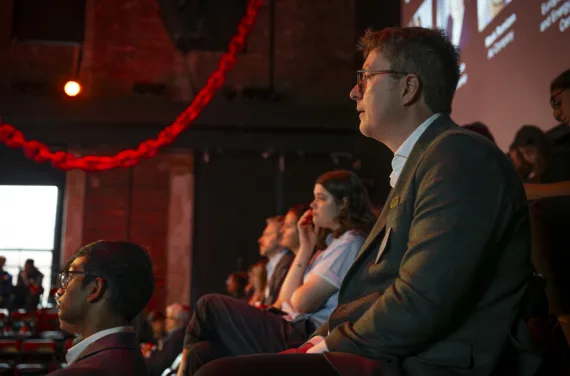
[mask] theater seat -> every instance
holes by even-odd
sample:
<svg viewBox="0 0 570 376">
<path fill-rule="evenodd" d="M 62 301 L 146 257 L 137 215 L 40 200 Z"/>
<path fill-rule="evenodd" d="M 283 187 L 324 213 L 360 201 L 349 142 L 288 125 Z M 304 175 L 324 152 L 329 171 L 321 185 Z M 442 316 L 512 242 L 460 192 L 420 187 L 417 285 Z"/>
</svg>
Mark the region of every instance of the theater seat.
<svg viewBox="0 0 570 376">
<path fill-rule="evenodd" d="M 26 364 L 19 364 L 14 367 L 16 371 L 15 375 L 35 375 L 37 376 L 42 375 L 46 375 L 49 371 L 48 366 L 43 364 L 30 364 L 24 363 Z"/>
<path fill-rule="evenodd" d="M 0 375 L 3 376 L 12 375 L 13 369 L 13 368 L 11 364 L 2 362 L 1 364 L 0 362 Z"/>
</svg>

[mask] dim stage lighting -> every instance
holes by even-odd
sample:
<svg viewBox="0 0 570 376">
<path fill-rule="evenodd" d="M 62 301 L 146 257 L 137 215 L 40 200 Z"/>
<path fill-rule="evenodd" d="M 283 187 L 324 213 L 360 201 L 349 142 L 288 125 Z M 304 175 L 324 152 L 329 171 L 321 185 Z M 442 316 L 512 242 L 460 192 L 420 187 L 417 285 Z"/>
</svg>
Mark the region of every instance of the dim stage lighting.
<svg viewBox="0 0 570 376">
<path fill-rule="evenodd" d="M 69 81 L 65 84 L 64 89 L 64 91 L 68 96 L 73 97 L 77 96 L 81 91 L 81 86 L 78 82 L 74 81 Z"/>
</svg>

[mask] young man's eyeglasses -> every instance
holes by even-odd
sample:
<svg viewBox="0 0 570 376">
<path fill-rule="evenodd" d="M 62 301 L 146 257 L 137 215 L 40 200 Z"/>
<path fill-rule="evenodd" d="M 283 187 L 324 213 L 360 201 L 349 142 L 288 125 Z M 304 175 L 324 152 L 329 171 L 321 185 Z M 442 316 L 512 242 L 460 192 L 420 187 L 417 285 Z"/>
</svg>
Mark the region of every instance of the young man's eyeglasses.
<svg viewBox="0 0 570 376">
<path fill-rule="evenodd" d="M 363 81 L 368 79 L 375 75 L 384 74 L 390 74 L 405 75 L 409 73 L 395 71 L 391 70 L 358 70 L 356 71 L 357 75 L 357 83 L 360 93 L 363 93 L 364 88 Z"/>
<path fill-rule="evenodd" d="M 559 90 L 552 95 L 550 99 L 550 103 L 553 110 L 559 110 L 561 106 L 561 101 L 562 103 L 561 97 L 562 93 L 566 90 L 569 90 L 570 88 L 565 88 Z"/>
<path fill-rule="evenodd" d="M 62 289 L 66 289 L 70 280 L 72 275 L 88 275 L 97 276 L 94 274 L 89 272 L 79 271 L 64 271 L 59 274 L 60 286 Z"/>
</svg>

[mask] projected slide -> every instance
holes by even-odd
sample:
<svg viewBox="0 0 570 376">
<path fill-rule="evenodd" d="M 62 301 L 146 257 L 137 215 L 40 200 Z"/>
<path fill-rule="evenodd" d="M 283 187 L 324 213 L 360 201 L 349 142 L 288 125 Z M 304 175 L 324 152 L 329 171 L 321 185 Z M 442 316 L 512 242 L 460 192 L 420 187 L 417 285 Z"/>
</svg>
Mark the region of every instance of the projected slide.
<svg viewBox="0 0 570 376">
<path fill-rule="evenodd" d="M 411 20 L 409 21 L 408 26 L 418 26 L 423 27 L 430 28 L 434 26 L 433 21 L 433 11 L 432 0 L 424 0 L 413 16 Z"/>
<path fill-rule="evenodd" d="M 478 17 L 478 25 L 479 31 L 481 31 L 513 0 L 477 0 L 478 7 L 477 11 Z"/>
<path fill-rule="evenodd" d="M 463 27 L 463 22 L 465 10 L 465 0 L 437 0 L 437 13 L 436 11 L 437 19 L 436 24 L 438 28 L 443 29 L 454 45 L 459 46 L 462 44 L 461 39 Z"/>
<path fill-rule="evenodd" d="M 488 125 L 501 148 L 505 150 L 512 141 L 517 130 L 524 124 L 534 124 L 546 130 L 556 125 L 549 103 L 549 84 L 562 71 L 570 68 L 570 0 L 401 0 L 403 25 L 435 26 L 443 30 L 454 45 L 458 46 L 461 54 L 460 78 L 453 106 L 453 119 L 460 124 L 481 121 Z"/>
</svg>

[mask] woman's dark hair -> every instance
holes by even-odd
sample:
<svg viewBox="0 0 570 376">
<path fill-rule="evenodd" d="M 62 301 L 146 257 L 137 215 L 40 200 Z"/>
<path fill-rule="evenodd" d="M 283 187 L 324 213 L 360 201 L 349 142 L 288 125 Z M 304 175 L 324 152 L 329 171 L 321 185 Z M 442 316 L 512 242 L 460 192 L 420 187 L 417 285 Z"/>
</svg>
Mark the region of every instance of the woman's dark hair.
<svg viewBox="0 0 570 376">
<path fill-rule="evenodd" d="M 376 220 L 370 200 L 367 191 L 359 177 L 352 172 L 345 170 L 336 170 L 324 174 L 319 177 L 315 184 L 319 184 L 334 197 L 336 204 L 342 207 L 336 219 L 341 226 L 332 233 L 336 239 L 349 230 L 355 231 L 365 236 L 369 233 Z M 317 249 L 321 250 L 327 248 L 326 237 L 332 230 L 321 229 L 318 238 Z"/>
</svg>

